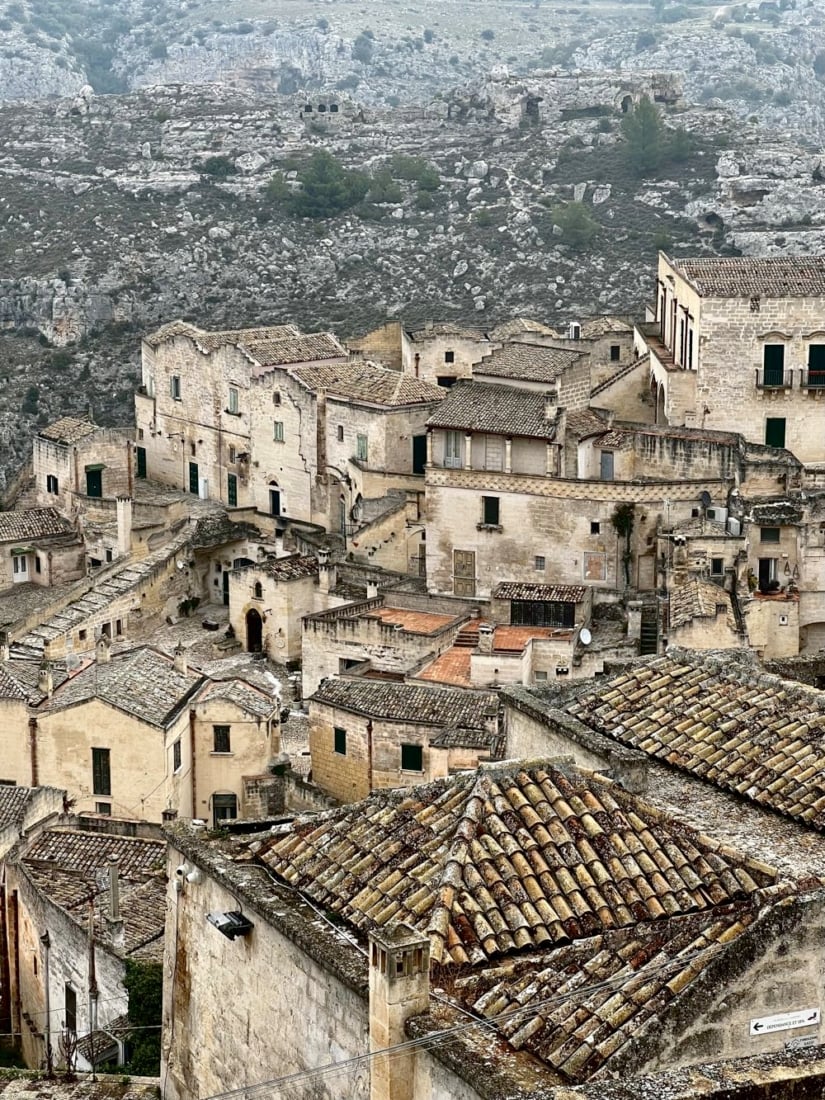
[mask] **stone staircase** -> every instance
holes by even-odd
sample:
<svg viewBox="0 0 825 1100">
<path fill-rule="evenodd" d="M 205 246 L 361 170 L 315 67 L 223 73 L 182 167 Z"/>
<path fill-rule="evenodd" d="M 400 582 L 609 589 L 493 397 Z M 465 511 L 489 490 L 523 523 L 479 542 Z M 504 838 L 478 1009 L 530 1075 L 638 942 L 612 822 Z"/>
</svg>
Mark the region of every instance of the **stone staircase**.
<svg viewBox="0 0 825 1100">
<path fill-rule="evenodd" d="M 478 647 L 479 641 L 479 620 L 475 620 L 461 628 L 453 643 L 455 647 L 460 648 L 474 649 Z"/>
<path fill-rule="evenodd" d="M 641 616 L 640 639 L 640 655 L 655 655 L 658 651 L 658 637 L 659 633 L 658 616 L 658 609 L 656 603 L 644 604 Z"/>
</svg>

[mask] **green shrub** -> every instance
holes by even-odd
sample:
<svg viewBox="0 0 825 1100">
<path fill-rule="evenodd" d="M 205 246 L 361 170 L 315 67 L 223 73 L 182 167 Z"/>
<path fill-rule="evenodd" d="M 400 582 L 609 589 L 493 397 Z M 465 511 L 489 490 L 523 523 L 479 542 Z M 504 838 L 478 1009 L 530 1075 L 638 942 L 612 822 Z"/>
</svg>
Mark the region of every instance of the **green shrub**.
<svg viewBox="0 0 825 1100">
<path fill-rule="evenodd" d="M 364 33 L 360 34 L 355 40 L 353 46 L 351 55 L 353 59 L 366 65 L 370 63 L 372 59 L 374 50 L 372 42 L 372 36 L 370 31 L 370 34 Z"/>
<path fill-rule="evenodd" d="M 319 219 L 331 217 L 362 202 L 370 187 L 370 179 L 364 173 L 345 169 L 335 157 L 325 150 L 318 150 L 297 175 L 302 189 L 294 192 L 275 175 L 267 188 L 268 197 L 285 204 L 291 213 L 297 216 Z"/>
<path fill-rule="evenodd" d="M 484 41 L 488 42 L 492 41 L 495 37 L 495 32 L 491 29 L 487 28 L 481 32 L 480 36 Z"/>
<path fill-rule="evenodd" d="M 575 250 L 585 250 L 599 230 L 599 225 L 592 216 L 586 206 L 580 202 L 569 202 L 554 209 L 552 217 L 553 223 L 561 229 L 563 234 L 562 241 Z"/>
<path fill-rule="evenodd" d="M 232 160 L 228 157 L 224 155 L 216 155 L 208 158 L 203 162 L 200 168 L 202 173 L 218 178 L 225 178 L 236 173 L 236 169 Z"/>
</svg>

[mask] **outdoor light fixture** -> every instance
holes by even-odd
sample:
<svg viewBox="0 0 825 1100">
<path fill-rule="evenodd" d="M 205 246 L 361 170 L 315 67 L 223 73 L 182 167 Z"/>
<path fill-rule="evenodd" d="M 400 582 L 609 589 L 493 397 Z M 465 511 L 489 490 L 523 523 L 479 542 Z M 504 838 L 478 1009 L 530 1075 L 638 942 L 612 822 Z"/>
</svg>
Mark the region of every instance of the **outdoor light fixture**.
<svg viewBox="0 0 825 1100">
<path fill-rule="evenodd" d="M 231 911 L 229 912 L 214 912 L 207 914 L 207 921 L 219 930 L 222 934 L 232 940 L 239 936 L 247 936 L 254 926 L 240 911 Z"/>
</svg>

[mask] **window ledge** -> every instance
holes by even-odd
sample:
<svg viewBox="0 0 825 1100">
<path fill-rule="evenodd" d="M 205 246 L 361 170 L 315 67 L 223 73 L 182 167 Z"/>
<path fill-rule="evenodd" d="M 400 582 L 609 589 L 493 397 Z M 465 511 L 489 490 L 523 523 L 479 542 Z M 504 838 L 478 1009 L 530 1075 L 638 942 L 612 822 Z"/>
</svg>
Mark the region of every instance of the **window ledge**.
<svg viewBox="0 0 825 1100">
<path fill-rule="evenodd" d="M 234 756 L 234 752 L 230 751 L 229 752 L 219 751 L 211 751 L 209 755 L 214 756 L 229 757 Z"/>
<path fill-rule="evenodd" d="M 241 411 L 234 411 L 228 408 L 224 408 L 224 413 L 227 415 L 239 418 L 243 415 Z"/>
<path fill-rule="evenodd" d="M 404 768 L 399 769 L 400 775 L 409 775 L 420 776 L 425 774 L 423 769 L 402 769 Z"/>
<path fill-rule="evenodd" d="M 503 533 L 503 526 L 499 524 L 492 524 L 478 523 L 476 529 L 480 531 L 485 531 Z"/>
</svg>

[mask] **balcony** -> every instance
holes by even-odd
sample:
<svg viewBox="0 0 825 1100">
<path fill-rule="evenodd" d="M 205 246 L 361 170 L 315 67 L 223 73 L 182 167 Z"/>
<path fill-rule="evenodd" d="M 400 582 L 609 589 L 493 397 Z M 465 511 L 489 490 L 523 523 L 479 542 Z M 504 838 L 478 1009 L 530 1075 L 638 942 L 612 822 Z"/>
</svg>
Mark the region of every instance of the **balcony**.
<svg viewBox="0 0 825 1100">
<path fill-rule="evenodd" d="M 800 370 L 801 380 L 801 389 L 820 391 L 825 392 L 825 370 Z"/>
<path fill-rule="evenodd" d="M 793 371 L 789 370 L 781 370 L 770 368 L 756 370 L 756 385 L 758 389 L 775 391 L 792 389 L 793 381 Z"/>
</svg>

